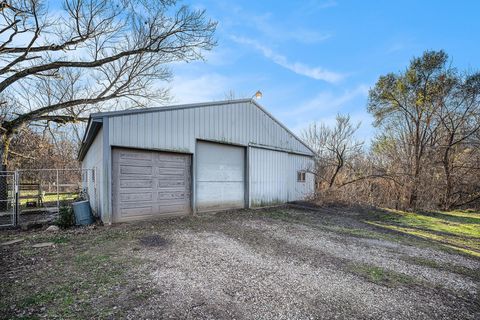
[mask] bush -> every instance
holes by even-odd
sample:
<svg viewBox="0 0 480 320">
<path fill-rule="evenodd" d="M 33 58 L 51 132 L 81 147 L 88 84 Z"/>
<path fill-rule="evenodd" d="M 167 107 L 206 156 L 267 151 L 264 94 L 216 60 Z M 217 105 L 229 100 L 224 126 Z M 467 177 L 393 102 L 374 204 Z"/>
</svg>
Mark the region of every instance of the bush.
<svg viewBox="0 0 480 320">
<path fill-rule="evenodd" d="M 68 206 L 61 206 L 59 210 L 59 214 L 55 224 L 61 228 L 69 228 L 75 225 L 75 219 L 72 207 Z"/>
</svg>

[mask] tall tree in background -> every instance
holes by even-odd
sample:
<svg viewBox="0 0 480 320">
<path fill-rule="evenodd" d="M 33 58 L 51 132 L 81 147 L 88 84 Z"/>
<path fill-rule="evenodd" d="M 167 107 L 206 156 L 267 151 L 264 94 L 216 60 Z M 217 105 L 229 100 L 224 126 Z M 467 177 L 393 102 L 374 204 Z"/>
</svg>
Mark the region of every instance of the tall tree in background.
<svg viewBox="0 0 480 320">
<path fill-rule="evenodd" d="M 443 170 L 443 184 L 442 197 L 439 204 L 443 209 L 447 210 L 473 202 L 480 199 L 480 190 L 475 190 L 475 184 L 465 179 L 480 170 L 478 166 L 478 151 L 480 147 L 480 141 L 476 135 L 480 130 L 480 74 L 462 76 L 452 71 L 449 77 L 442 78 L 441 89 L 441 99 L 439 103 L 437 115 L 439 123 L 438 140 L 436 151 Z"/>
<path fill-rule="evenodd" d="M 79 121 L 93 108 L 98 109 L 125 104 L 129 107 L 144 106 L 152 101 L 162 101 L 168 98 L 168 90 L 154 86 L 159 81 L 169 80 L 172 76 L 167 64 L 177 61 L 189 61 L 201 58 L 202 51 L 211 49 L 215 44 L 213 37 L 216 25 L 205 17 L 205 11 L 190 10 L 187 6 L 178 6 L 175 0 L 64 0 L 60 8 L 48 9 L 59 3 L 37 0 L 13 0 L 0 2 L 0 106 L 0 153 L 2 169 L 7 167 L 10 144 L 16 132 L 33 123 L 65 123 Z"/>
<path fill-rule="evenodd" d="M 397 74 L 391 73 L 381 77 L 369 94 L 368 110 L 375 117 L 375 124 L 380 131 L 373 148 L 389 155 L 390 169 L 395 168 L 397 176 L 403 176 L 404 183 L 407 187 L 407 207 L 416 208 L 421 186 L 424 192 L 436 188 L 438 171 L 437 158 L 442 165 L 444 185 L 441 191 L 443 195 L 443 208 L 450 208 L 454 205 L 461 205 L 467 197 L 472 201 L 477 198 L 469 190 L 468 195 L 461 195 L 462 190 L 453 191 L 455 174 L 458 185 L 465 179 L 460 174 L 468 174 L 464 169 L 471 166 L 467 165 L 470 155 L 462 155 L 468 150 L 473 151 L 473 138 L 479 129 L 479 113 L 480 75 L 475 73 L 463 76 L 448 65 L 448 55 L 442 51 L 427 51 L 419 58 L 414 58 L 406 70 Z"/>
<path fill-rule="evenodd" d="M 436 132 L 438 124 L 435 118 L 439 96 L 439 83 L 449 71 L 446 69 L 447 56 L 442 50 L 440 52 L 425 52 L 422 57 L 413 59 L 406 71 L 398 74 L 391 73 L 380 77 L 375 86 L 369 93 L 368 111 L 375 117 L 375 126 L 382 128 L 382 139 L 387 140 L 391 139 L 399 143 L 404 154 L 398 160 L 402 161 L 406 170 L 403 174 L 408 178 L 409 189 L 408 206 L 415 209 L 417 200 L 421 173 L 424 168 L 427 146 L 431 143 L 432 135 Z"/>
<path fill-rule="evenodd" d="M 421 57 L 413 59 L 405 71 L 383 75 L 369 93 L 368 110 L 374 117 L 377 132 L 369 151 L 362 149 L 361 144 L 355 142 L 355 133 L 358 126 L 352 125 L 348 116 L 339 116 L 334 127 L 313 123 L 303 134 L 303 138 L 316 152 L 316 164 L 317 190 L 323 191 L 334 190 L 334 192 L 319 192 L 321 202 L 335 202 L 360 203 L 400 209 L 439 209 L 448 210 L 467 207 L 480 208 L 480 72 L 459 72 L 448 64 L 448 55 L 442 51 L 427 51 Z"/>
</svg>

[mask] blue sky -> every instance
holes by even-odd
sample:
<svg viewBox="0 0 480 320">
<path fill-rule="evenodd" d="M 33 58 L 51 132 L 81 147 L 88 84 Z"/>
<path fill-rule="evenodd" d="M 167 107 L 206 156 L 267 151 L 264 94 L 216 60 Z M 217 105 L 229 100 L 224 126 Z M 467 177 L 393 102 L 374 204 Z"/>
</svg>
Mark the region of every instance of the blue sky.
<svg viewBox="0 0 480 320">
<path fill-rule="evenodd" d="M 219 44 L 213 51 L 206 54 L 206 61 L 174 65 L 175 80 L 170 84 L 175 103 L 185 103 L 224 99 L 231 90 L 237 98 L 251 97 L 258 89 L 262 91 L 263 97 L 259 102 L 297 134 L 312 121 L 321 121 L 332 124 L 337 113 L 349 113 L 354 121 L 362 121 L 358 137 L 368 140 L 374 135 L 370 117 L 366 111 L 368 90 L 382 74 L 403 70 L 413 56 L 420 56 L 423 51 L 444 49 L 449 55 L 454 66 L 460 69 L 478 70 L 480 53 L 480 1 L 344 1 L 340 0 L 270 1 L 240 1 L 206 0 L 188 2 L 192 7 L 206 9 L 208 15 L 219 22 L 216 36 Z"/>
</svg>

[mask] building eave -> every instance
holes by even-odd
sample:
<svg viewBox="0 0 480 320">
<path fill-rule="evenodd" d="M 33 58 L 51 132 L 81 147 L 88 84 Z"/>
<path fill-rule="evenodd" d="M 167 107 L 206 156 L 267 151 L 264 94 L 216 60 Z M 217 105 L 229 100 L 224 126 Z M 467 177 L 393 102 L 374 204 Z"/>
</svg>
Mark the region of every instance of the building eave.
<svg viewBox="0 0 480 320">
<path fill-rule="evenodd" d="M 87 125 L 77 157 L 79 161 L 83 161 L 84 158 L 87 152 L 103 124 L 103 119 L 100 117 L 95 116 L 92 114 L 89 118 Z"/>
<path fill-rule="evenodd" d="M 91 117 L 99 118 L 107 116 L 118 116 L 125 115 L 146 113 L 167 111 L 174 110 L 195 108 L 202 107 L 206 107 L 219 105 L 223 105 L 243 103 L 248 103 L 252 101 L 251 99 L 238 99 L 234 100 L 215 101 L 207 102 L 186 104 L 172 105 L 156 107 L 137 109 L 132 109 L 126 110 L 105 112 L 95 113 L 91 114 Z"/>
</svg>

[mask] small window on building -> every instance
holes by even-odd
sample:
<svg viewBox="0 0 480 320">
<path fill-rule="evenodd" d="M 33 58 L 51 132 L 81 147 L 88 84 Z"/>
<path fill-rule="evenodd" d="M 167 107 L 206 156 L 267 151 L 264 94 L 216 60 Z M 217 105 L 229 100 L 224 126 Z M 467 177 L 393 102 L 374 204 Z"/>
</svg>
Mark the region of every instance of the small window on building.
<svg viewBox="0 0 480 320">
<path fill-rule="evenodd" d="M 297 182 L 305 182 L 305 178 L 306 174 L 305 171 L 298 171 L 297 174 Z"/>
</svg>

